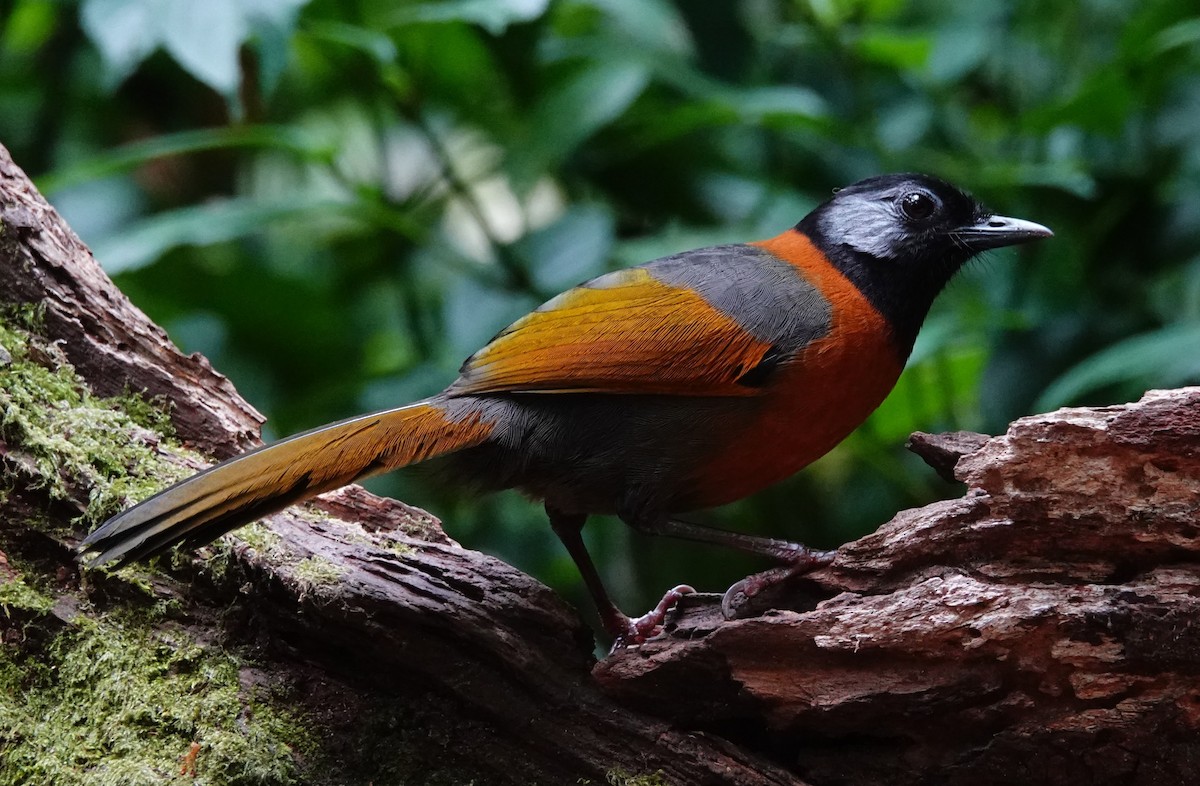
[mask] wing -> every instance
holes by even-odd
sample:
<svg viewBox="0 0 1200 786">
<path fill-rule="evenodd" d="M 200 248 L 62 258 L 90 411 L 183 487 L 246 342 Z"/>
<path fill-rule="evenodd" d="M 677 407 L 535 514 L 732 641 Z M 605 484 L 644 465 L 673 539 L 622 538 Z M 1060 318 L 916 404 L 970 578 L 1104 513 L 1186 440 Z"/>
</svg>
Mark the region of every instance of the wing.
<svg viewBox="0 0 1200 786">
<path fill-rule="evenodd" d="M 760 249 L 749 246 L 725 246 L 689 252 L 600 277 L 557 296 L 509 327 L 463 364 L 460 377 L 447 391 L 452 395 L 511 391 L 744 396 L 757 394 L 770 371 L 797 348 L 828 331 L 829 310 L 817 291 L 790 266 Z"/>
</svg>

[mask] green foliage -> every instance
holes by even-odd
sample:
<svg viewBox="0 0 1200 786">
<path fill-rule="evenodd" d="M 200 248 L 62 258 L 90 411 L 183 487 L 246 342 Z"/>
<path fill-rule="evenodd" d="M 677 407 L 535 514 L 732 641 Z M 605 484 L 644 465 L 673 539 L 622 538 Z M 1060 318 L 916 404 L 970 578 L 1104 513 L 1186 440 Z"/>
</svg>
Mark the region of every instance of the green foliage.
<svg viewBox="0 0 1200 786">
<path fill-rule="evenodd" d="M 231 102 L 231 109 L 240 110 L 237 94 L 241 81 L 239 49 L 252 39 L 257 40 L 260 67 L 258 77 L 268 86 L 275 82 L 284 63 L 297 12 L 309 0 L 259 0 L 253 3 L 242 3 L 235 0 L 208 0 L 202 4 L 181 0 L 83 0 L 79 10 L 81 26 L 102 57 L 105 85 L 111 88 L 127 77 L 160 46 L 193 77 L 217 91 Z"/>
<path fill-rule="evenodd" d="M 1200 15 L 1185 0 L 1033 2 L 850 0 L 705 3 L 663 0 L 385 0 L 187 4 L 126 0 L 87 0 L 77 5 L 15 0 L 0 30 L 0 136 L 131 296 L 187 350 L 204 352 L 265 413 L 273 436 L 432 393 L 452 379 L 460 361 L 509 321 L 557 290 L 608 269 L 705 244 L 767 237 L 791 225 L 835 187 L 880 171 L 927 170 L 964 184 L 1000 212 L 1044 222 L 1058 233 L 1052 241 L 992 255 L 965 271 L 939 300 L 898 389 L 862 430 L 798 479 L 711 516 L 715 523 L 832 544 L 869 530 L 902 507 L 954 492 L 898 447 L 911 429 L 1001 429 L 1010 419 L 1041 407 L 1128 399 L 1147 387 L 1196 382 L 1200 321 Z M 468 503 L 417 476 L 379 479 L 375 487 L 427 506 L 447 519 L 454 535 L 561 585 L 574 575 L 533 506 L 508 495 Z M 588 533 L 632 608 L 682 579 L 714 590 L 755 565 L 687 546 L 649 546 L 617 527 L 596 526 Z"/>
</svg>

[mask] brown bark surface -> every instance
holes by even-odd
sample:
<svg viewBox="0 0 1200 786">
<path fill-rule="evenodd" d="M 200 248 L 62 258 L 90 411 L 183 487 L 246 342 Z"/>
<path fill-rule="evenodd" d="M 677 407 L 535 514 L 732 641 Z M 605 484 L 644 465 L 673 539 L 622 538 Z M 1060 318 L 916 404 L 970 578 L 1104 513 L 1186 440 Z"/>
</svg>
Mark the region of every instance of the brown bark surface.
<svg viewBox="0 0 1200 786">
<path fill-rule="evenodd" d="M 1200 388 L 1151 392 L 1135 404 L 1097 409 L 1071 409 L 1018 420 L 1004 436 L 988 440 L 918 438 L 923 455 L 958 457 L 953 474 L 967 486 L 965 497 L 903 512 L 875 533 L 843 547 L 831 567 L 799 583 L 760 617 L 725 621 L 712 600 L 691 603 L 670 636 L 608 658 L 595 669 L 599 683 L 633 707 L 668 708 L 671 717 L 757 746 L 765 740 L 813 784 L 1195 783 L 1200 741 Z"/>
<path fill-rule="evenodd" d="M 657 772 L 671 784 L 1186 783 L 1200 757 L 1200 624 L 1200 388 L 1154 393 L 1130 406 L 1062 411 L 1020 420 L 1003 437 L 918 438 L 918 452 L 968 485 L 965 497 L 902 513 L 876 533 L 844 547 L 833 566 L 774 595 L 749 599 L 742 619 L 724 620 L 715 597 L 691 597 L 662 637 L 594 664 L 590 632 L 575 613 L 537 580 L 448 540 L 428 514 L 355 488 L 326 496 L 313 512 L 300 508 L 269 518 L 270 548 L 239 540 L 219 576 L 199 559 L 179 561 L 154 583 L 156 593 L 186 602 L 190 630 L 212 646 L 254 643 L 266 672 L 289 677 L 314 715 L 327 721 L 331 747 L 362 733 L 354 720 L 375 707 L 413 702 L 439 731 L 440 746 L 430 761 L 453 761 L 489 784 L 566 784 Z M 218 457 L 253 443 L 260 417 L 203 358 L 183 356 L 104 276 L 88 252 L 0 148 L 0 303 L 44 303 L 44 330 L 92 389 L 107 396 L 132 388 L 171 399 L 176 432 L 186 444 Z M 81 582 L 68 548 L 78 536 L 25 525 L 38 513 L 67 526 L 91 490 L 80 487 L 76 506 L 49 499 L 18 446 L 0 444 L 0 460 L 13 488 L 0 505 L 8 547 L 22 549 L 55 579 L 64 609 L 137 601 L 115 580 L 89 572 Z M 315 586 L 301 568 L 314 562 L 336 568 L 337 580 Z"/>
</svg>

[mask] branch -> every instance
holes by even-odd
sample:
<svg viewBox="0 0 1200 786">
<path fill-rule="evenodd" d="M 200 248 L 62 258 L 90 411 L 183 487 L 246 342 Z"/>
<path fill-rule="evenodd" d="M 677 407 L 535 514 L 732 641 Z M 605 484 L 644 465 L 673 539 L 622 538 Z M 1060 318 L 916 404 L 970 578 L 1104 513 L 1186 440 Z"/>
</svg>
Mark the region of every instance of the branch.
<svg viewBox="0 0 1200 786">
<path fill-rule="evenodd" d="M 630 706 L 659 710 L 692 728 L 723 730 L 734 740 L 783 752 L 812 783 L 884 784 L 986 782 L 1061 784 L 1190 782 L 1200 719 L 1200 447 L 1200 388 L 1150 392 L 1138 403 L 1097 409 L 1069 409 L 1017 420 L 1003 436 L 984 441 L 961 433 L 946 441 L 919 434 L 920 451 L 936 466 L 957 455 L 953 475 L 968 486 L 965 497 L 903 512 L 877 532 L 841 548 L 833 565 L 772 600 L 775 609 L 753 619 L 721 620 L 715 598 L 692 598 L 669 635 L 607 659 L 596 667 L 597 680 Z"/>
</svg>

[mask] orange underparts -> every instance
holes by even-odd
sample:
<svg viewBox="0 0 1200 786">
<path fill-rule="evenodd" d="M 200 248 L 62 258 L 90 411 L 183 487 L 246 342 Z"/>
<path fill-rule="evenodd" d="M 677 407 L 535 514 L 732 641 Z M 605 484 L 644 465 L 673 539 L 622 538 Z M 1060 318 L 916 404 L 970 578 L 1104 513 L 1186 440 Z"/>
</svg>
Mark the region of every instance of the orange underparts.
<svg viewBox="0 0 1200 786">
<path fill-rule="evenodd" d="M 890 325 L 868 300 L 802 233 L 792 230 L 771 239 L 752 244 L 795 266 L 831 305 L 832 319 L 830 333 L 806 346 L 796 358 L 784 364 L 763 391 L 763 405 L 747 428 L 737 434 L 699 479 L 700 507 L 719 505 L 747 496 L 792 475 L 830 450 L 871 414 L 891 391 L 904 366 L 892 343 Z"/>
</svg>

